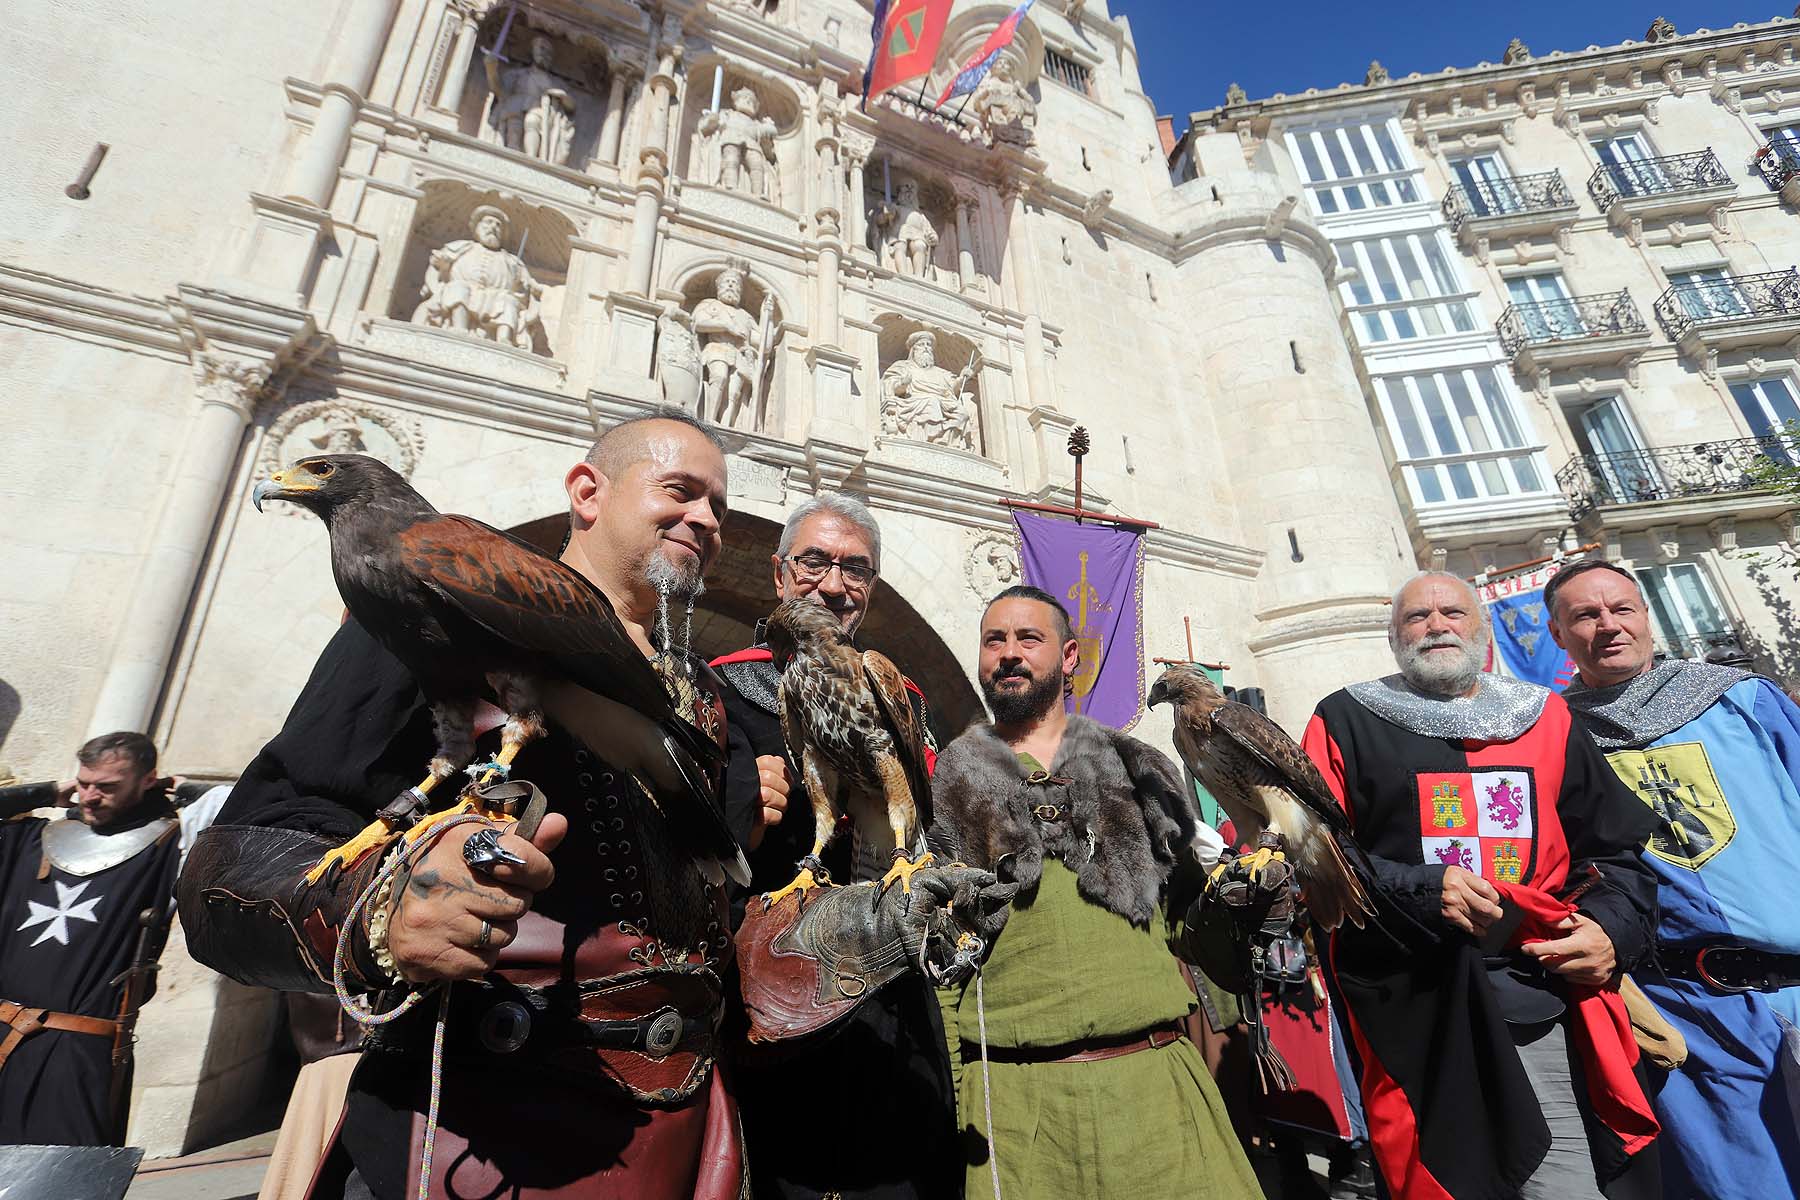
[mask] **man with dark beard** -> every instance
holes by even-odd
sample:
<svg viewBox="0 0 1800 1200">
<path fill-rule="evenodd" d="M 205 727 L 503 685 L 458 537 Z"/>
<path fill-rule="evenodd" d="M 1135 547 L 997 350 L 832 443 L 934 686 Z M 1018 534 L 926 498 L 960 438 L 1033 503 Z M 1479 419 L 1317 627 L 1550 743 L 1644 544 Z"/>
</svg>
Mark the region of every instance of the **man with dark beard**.
<svg viewBox="0 0 1800 1200">
<path fill-rule="evenodd" d="M 891 982 L 833 1030 L 769 1055 L 745 1055 L 735 1076 L 756 1200 L 944 1200 L 962 1194 L 962 1172 L 955 1148 L 954 1100 L 940 1019 L 932 991 L 920 975 Z M 748 854 L 753 876 L 747 903 L 789 882 L 800 859 L 810 853 L 814 831 L 805 791 L 787 758 L 776 698 L 780 675 L 768 645 L 759 643 L 715 660 L 730 730 L 724 811 Z M 798 505 L 787 517 L 770 563 L 775 600 L 807 598 L 831 611 L 853 636 L 869 611 L 881 561 L 881 532 L 866 505 L 847 495 L 826 492 Z M 846 835 L 825 852 L 830 874 L 840 884 L 879 877 L 887 862 L 858 874 Z M 817 1094 L 864 1094 L 856 1105 L 795 1107 L 791 1102 L 795 1078 L 804 1078 Z M 924 697 L 907 679 L 908 694 L 922 728 L 925 724 Z M 737 899 L 733 917 L 742 920 L 744 899 Z M 866 1088 L 872 1078 L 887 1081 L 881 1088 Z M 927 762 L 935 761 L 927 732 Z"/>
<path fill-rule="evenodd" d="M 942 752 L 933 781 L 932 850 L 1017 881 L 1018 895 L 984 969 L 982 990 L 968 985 L 942 993 L 968 1148 L 966 1180 L 969 1197 L 1004 1195 L 1046 1200 L 1095 1197 L 1254 1196 L 1261 1194 L 1204 1061 L 1180 1025 L 1197 1003 L 1167 942 L 1177 935 L 1205 871 L 1219 859 L 1223 843 L 1198 817 L 1193 799 L 1170 760 L 1145 744 L 1064 709 L 1064 696 L 1079 656 L 1067 613 L 1053 595 L 1020 585 L 995 596 L 983 615 L 978 676 L 995 723 L 973 726 Z"/>
<path fill-rule="evenodd" d="M 1351 816 L 1356 838 L 1372 857 L 1386 923 L 1337 931 L 1328 961 L 1348 1012 L 1376 1164 L 1396 1200 L 1470 1196 L 1568 1200 L 1656 1194 L 1655 1156 L 1644 1152 L 1659 1131 L 1636 1073 L 1637 1051 L 1617 988 L 1620 974 L 1647 954 L 1656 911 L 1654 878 L 1635 854 L 1654 823 L 1624 788 L 1560 699 L 1543 688 L 1483 673 L 1490 641 L 1485 616 L 1471 587 L 1459 577 L 1431 571 L 1412 578 L 1394 597 L 1389 639 L 1401 673 L 1338 691 L 1321 702 L 1305 733 L 1305 747 Z"/>
</svg>

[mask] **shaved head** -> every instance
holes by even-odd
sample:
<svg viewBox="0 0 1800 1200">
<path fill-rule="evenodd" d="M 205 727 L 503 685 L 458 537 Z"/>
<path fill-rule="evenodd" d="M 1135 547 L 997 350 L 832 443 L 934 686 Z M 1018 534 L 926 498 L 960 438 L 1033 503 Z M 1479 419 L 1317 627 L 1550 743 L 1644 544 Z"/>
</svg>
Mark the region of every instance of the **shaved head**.
<svg viewBox="0 0 1800 1200">
<path fill-rule="evenodd" d="M 727 449 L 713 429 L 683 410 L 670 406 L 661 406 L 653 413 L 623 421 L 609 429 L 592 446 L 584 459 L 609 479 L 618 480 L 626 470 L 649 457 L 649 442 L 662 426 L 673 424 L 685 426 L 699 432 L 723 457 Z"/>
</svg>

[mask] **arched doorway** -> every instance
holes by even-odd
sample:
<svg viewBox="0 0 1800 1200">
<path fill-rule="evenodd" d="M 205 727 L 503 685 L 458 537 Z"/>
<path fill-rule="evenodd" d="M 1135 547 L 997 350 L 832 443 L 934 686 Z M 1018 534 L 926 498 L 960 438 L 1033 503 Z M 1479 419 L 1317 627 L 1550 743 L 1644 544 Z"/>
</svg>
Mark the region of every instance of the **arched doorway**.
<svg viewBox="0 0 1800 1200">
<path fill-rule="evenodd" d="M 886 580 L 881 578 L 857 642 L 887 655 L 916 682 L 927 697 L 931 730 L 941 746 L 985 713 L 978 695 L 957 659 L 926 620 Z M 779 541 L 780 525 L 764 518 L 736 511 L 728 514 L 723 531 L 724 551 L 707 579 L 707 591 L 695 608 L 693 651 L 709 659 L 753 644 L 755 625 L 773 609 L 769 563 Z M 568 514 L 555 514 L 513 528 L 511 532 L 550 553 L 556 553 L 568 533 Z"/>
</svg>

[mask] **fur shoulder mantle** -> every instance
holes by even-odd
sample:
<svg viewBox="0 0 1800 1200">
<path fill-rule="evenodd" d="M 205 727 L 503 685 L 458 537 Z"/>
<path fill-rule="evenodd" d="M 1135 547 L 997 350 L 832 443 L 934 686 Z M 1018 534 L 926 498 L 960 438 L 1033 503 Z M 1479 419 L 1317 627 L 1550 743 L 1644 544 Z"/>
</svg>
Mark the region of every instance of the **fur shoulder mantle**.
<svg viewBox="0 0 1800 1200">
<path fill-rule="evenodd" d="M 932 783 L 935 818 L 930 839 L 934 851 L 992 871 L 1007 857 L 1023 891 L 1033 890 L 1040 879 L 1046 854 L 1061 859 L 1076 875 L 1080 895 L 1141 927 L 1150 926 L 1174 869 L 1198 864 L 1204 848 L 1196 805 L 1171 761 L 1152 747 L 1090 719 L 1073 715 L 1048 778 L 1027 779 L 1013 750 L 986 723 L 972 726 L 940 753 Z"/>
</svg>

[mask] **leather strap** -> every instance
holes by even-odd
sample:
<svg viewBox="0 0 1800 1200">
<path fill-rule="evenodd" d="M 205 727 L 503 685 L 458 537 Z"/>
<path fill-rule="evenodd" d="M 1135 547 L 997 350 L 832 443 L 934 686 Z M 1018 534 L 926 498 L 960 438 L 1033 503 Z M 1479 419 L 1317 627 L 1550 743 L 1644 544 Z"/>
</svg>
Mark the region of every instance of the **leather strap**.
<svg viewBox="0 0 1800 1200">
<path fill-rule="evenodd" d="M 1168 1046 L 1186 1036 L 1181 1022 L 1173 1022 L 1121 1038 L 1099 1039 L 1047 1047 L 988 1047 L 988 1058 L 993 1061 L 1007 1063 L 1068 1063 L 1101 1061 Z M 964 1041 L 964 1059 L 971 1062 L 980 1056 L 980 1047 Z"/>
<path fill-rule="evenodd" d="M 1772 992 L 1800 984 L 1800 955 L 1774 953 L 1730 944 L 1718 944 L 1693 949 L 1663 950 L 1665 972 L 1670 976 L 1700 983 L 1715 994 L 1726 995 L 1755 991 Z"/>
<path fill-rule="evenodd" d="M 29 1008 L 12 1001 L 0 1001 L 0 1022 L 10 1027 L 9 1033 L 0 1044 L 0 1069 L 24 1039 L 46 1028 L 55 1030 L 111 1037 L 117 1036 L 118 1021 L 57 1012 L 41 1008 Z"/>
</svg>

